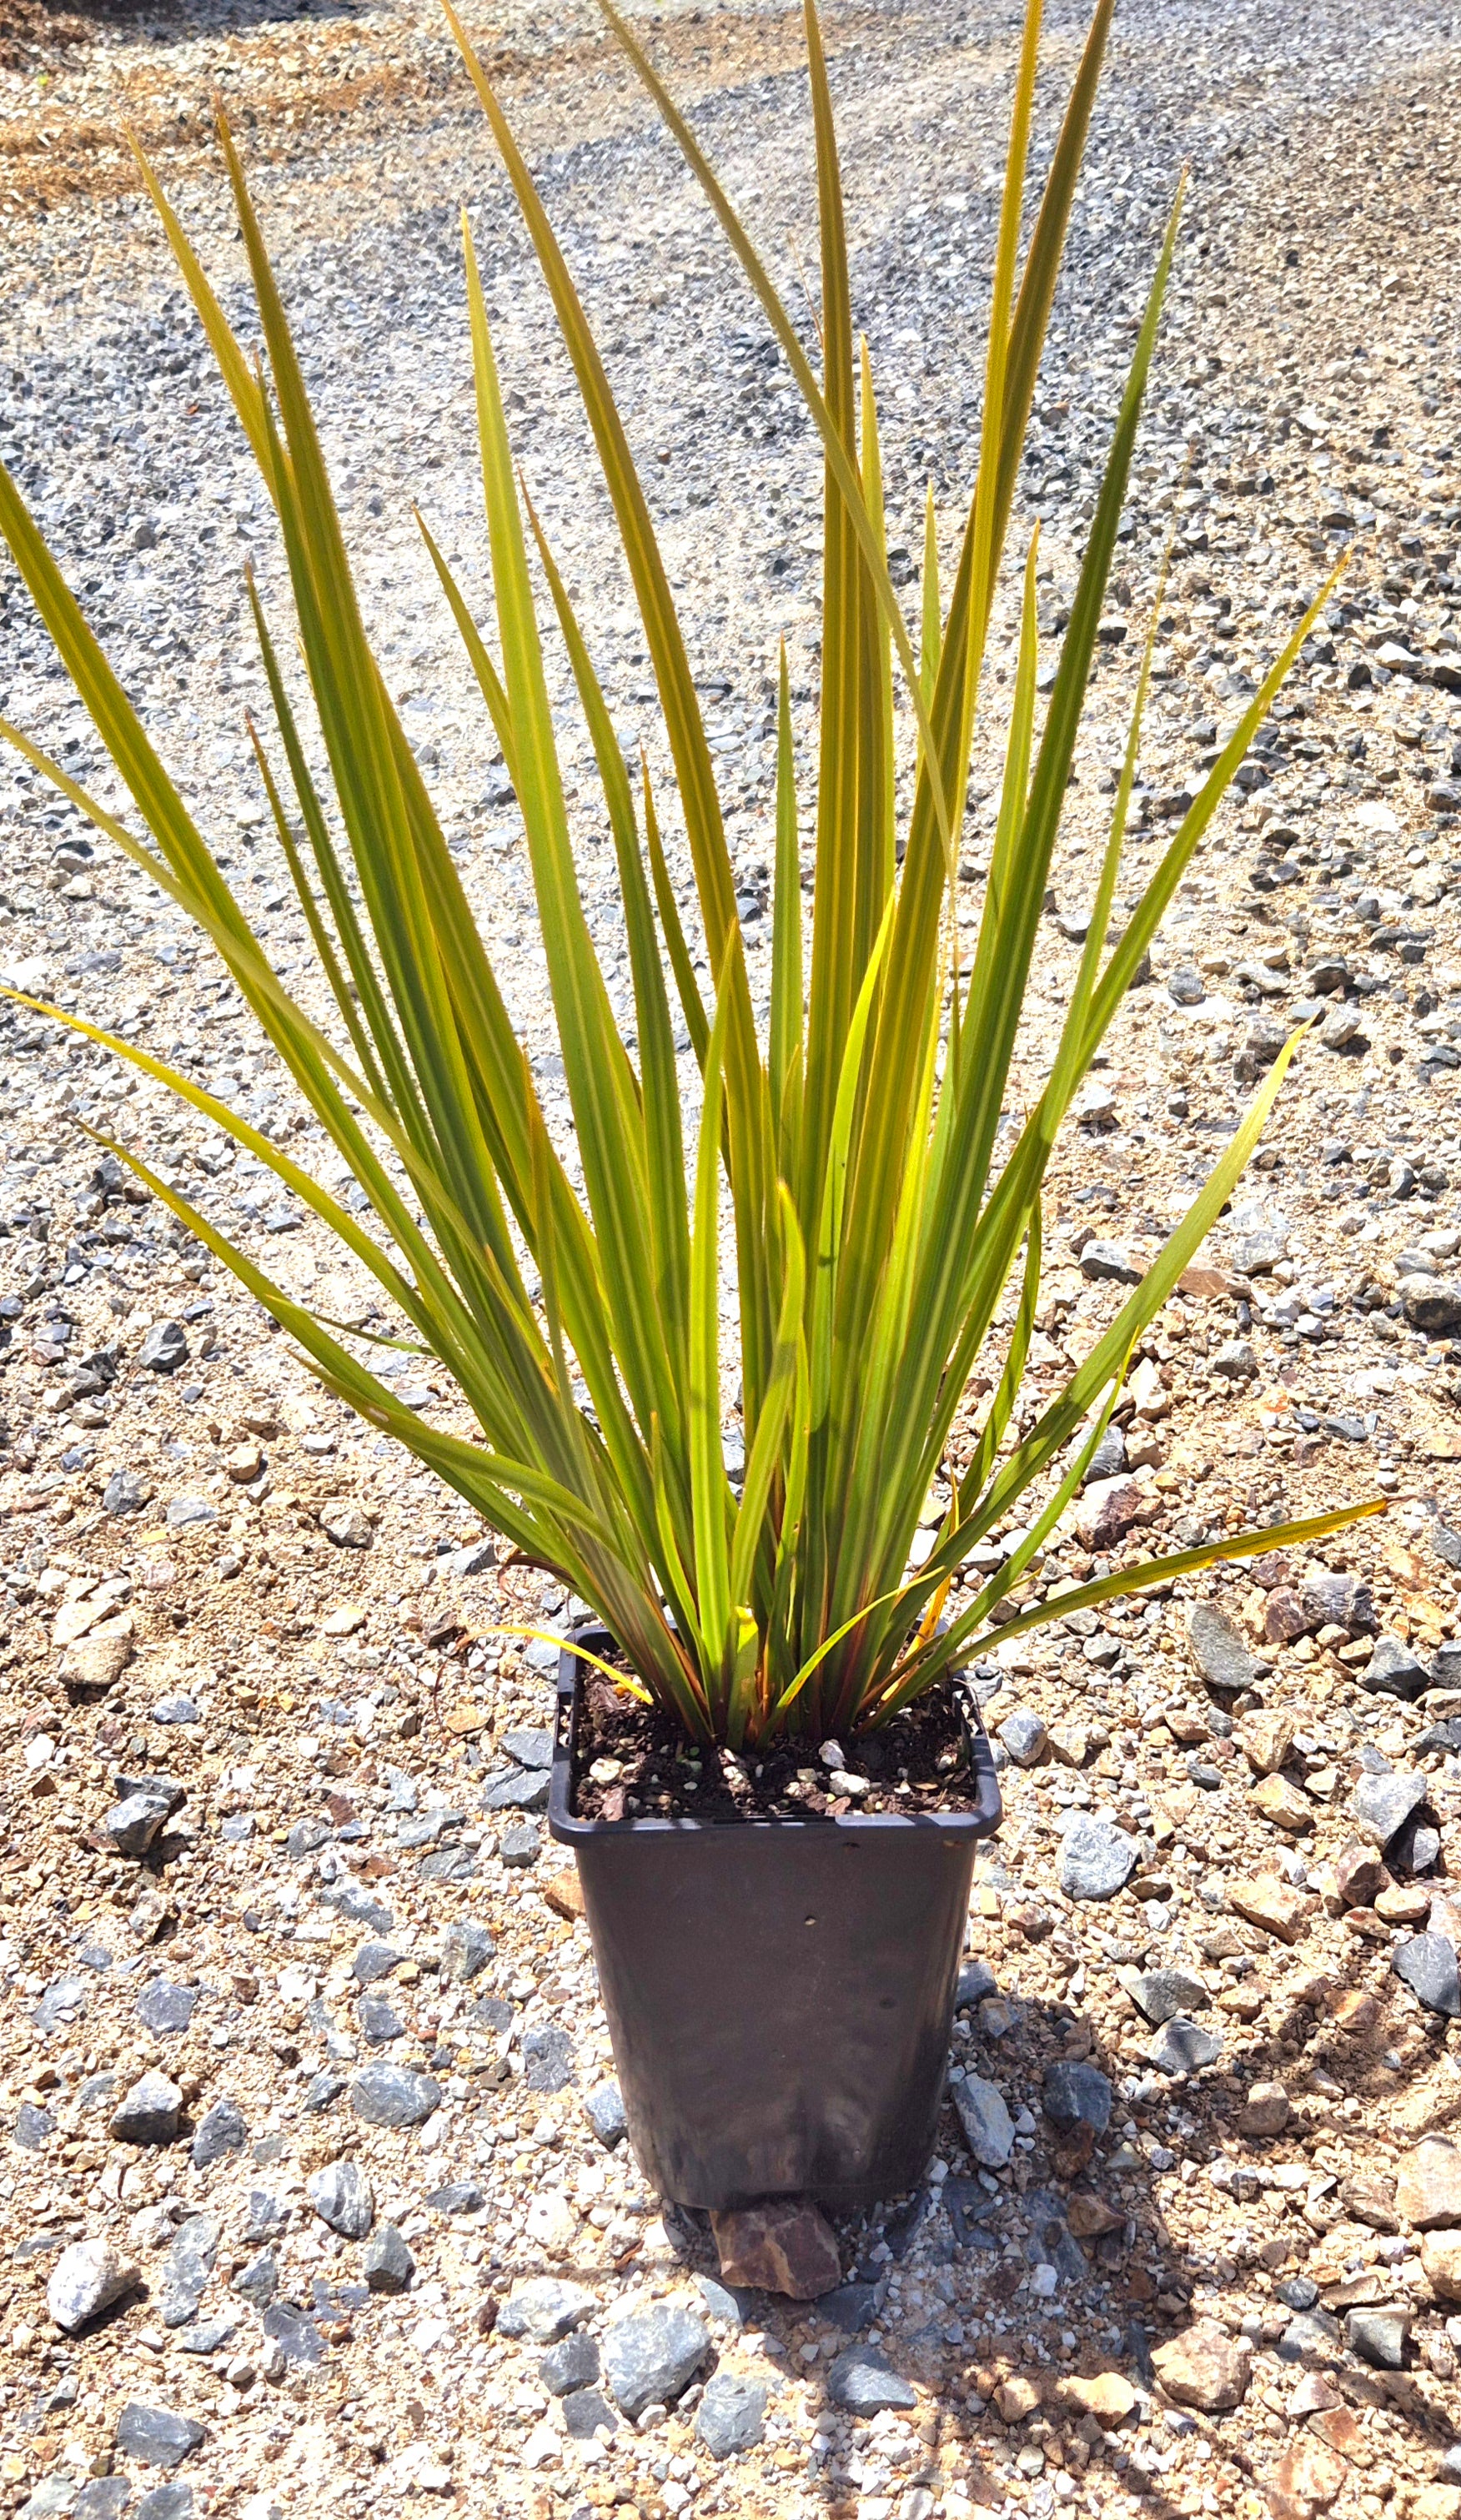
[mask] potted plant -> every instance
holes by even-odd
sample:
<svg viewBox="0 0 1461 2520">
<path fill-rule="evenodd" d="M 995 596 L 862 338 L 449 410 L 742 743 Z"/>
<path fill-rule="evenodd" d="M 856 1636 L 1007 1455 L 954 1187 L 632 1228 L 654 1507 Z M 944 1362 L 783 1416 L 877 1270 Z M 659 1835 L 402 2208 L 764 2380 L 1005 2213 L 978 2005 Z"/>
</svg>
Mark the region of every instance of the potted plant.
<svg viewBox="0 0 1461 2520">
<path fill-rule="evenodd" d="M 373 1213 L 373 1230 L 262 1131 L 147 1052 L 69 1015 L 60 1017 L 166 1083 L 267 1165 L 374 1277 L 402 1332 L 456 1382 L 474 1430 L 455 1435 L 407 1409 L 348 1333 L 297 1301 L 132 1150 L 116 1151 L 289 1330 L 324 1384 L 430 1465 L 516 1546 L 588 1601 L 600 1625 L 566 1656 L 551 1824 L 577 1852 L 635 2143 L 667 2194 L 703 2206 L 791 2189 L 853 2201 L 909 2184 L 933 2144 L 974 1844 L 999 1811 L 987 1745 L 958 1682 L 1083 1478 L 1138 1341 L 1238 1182 L 1294 1050 L 1277 1059 L 1199 1198 L 1058 1396 L 1016 1418 L 1041 1284 L 1041 1188 L 1055 1135 L 1207 827 L 1314 618 L 1306 614 L 1252 699 L 1119 935 L 1111 924 L 1152 650 L 1149 637 L 1087 933 L 1046 1082 L 1016 1132 L 1001 1120 L 1176 230 L 1174 207 L 1135 347 L 1048 705 L 1036 708 L 1035 545 L 1027 548 L 996 828 L 972 954 L 953 920 L 973 727 L 1019 464 L 1111 12 L 1100 0 L 1020 263 L 1040 6 L 1029 0 L 995 251 L 979 466 L 946 599 L 930 518 L 916 645 L 887 569 L 876 398 L 854 329 L 828 79 L 814 9 L 806 17 L 822 258 L 818 364 L 636 37 L 607 13 L 742 263 L 813 424 L 825 481 L 822 684 L 816 775 L 796 761 L 786 661 L 781 667 L 768 999 L 760 1021 L 710 749 L 648 503 L 573 284 L 526 167 L 462 27 L 446 11 L 510 173 L 582 392 L 651 653 L 698 916 L 686 933 L 651 775 L 631 781 L 580 620 L 515 469 L 470 229 L 464 243 L 496 641 L 422 526 L 515 791 L 530 861 L 583 1189 L 555 1142 L 422 775 L 370 647 L 286 313 L 231 137 L 219 130 L 261 322 L 263 364 L 247 359 L 154 174 L 142 170 L 272 500 L 290 571 L 302 680 L 249 588 L 277 727 L 257 762 L 335 1014 L 318 1022 L 285 986 L 94 638 L 11 478 L 0 474 L 0 525 L 148 836 L 107 811 L 23 731 L 5 734 L 203 928 Z M 633 1034 L 621 1038 L 583 914 L 535 601 L 533 554 L 591 736 L 616 859 L 633 984 Z M 1252 1551 L 1332 1530 L 1365 1506 L 1115 1571 L 1007 1619 L 1003 1633 Z M 996 1571 L 952 1597 L 974 1551 L 1019 1503 L 1027 1528 Z M 739 1370 L 742 1462 L 735 1476 L 724 1452 L 731 1376 Z M 815 805 L 810 922 L 803 922 L 800 821 Z M 733 1255 L 737 1332 L 721 1336 L 721 1276 Z M 931 1489 L 944 1504 L 931 1550 L 914 1552 Z M 693 1163 L 682 1123 L 686 1082 L 700 1092 Z"/>
</svg>

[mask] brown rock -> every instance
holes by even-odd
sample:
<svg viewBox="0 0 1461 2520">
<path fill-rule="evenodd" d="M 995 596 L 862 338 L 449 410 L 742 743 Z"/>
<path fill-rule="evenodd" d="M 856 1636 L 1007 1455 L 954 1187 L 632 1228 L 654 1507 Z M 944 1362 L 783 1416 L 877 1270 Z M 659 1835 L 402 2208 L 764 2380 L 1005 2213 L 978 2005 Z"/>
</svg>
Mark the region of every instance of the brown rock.
<svg viewBox="0 0 1461 2520">
<path fill-rule="evenodd" d="M 826 2220 L 814 2206 L 795 2199 L 771 2199 L 762 2204 L 711 2215 L 711 2228 L 718 2250 L 721 2275 L 729 2284 L 764 2289 L 799 2299 L 814 2299 L 841 2284 L 842 2271 L 836 2239 Z"/>
<path fill-rule="evenodd" d="M 1429 2230 L 1421 2242 L 1421 2263 L 1436 2292 L 1440 2294 L 1440 2301 L 1461 2301 L 1461 2230 Z"/>
<path fill-rule="evenodd" d="M 1261 1777 L 1274 1774 L 1281 1770 L 1290 1753 L 1297 1731 L 1297 1720 L 1288 1710 L 1277 1709 L 1253 1715 L 1242 1727 L 1238 1736 L 1241 1748 L 1256 1774 Z"/>
<path fill-rule="evenodd" d="M 1374 1901 L 1375 1913 L 1388 1924 L 1405 1924 L 1421 1927 L 1429 1916 L 1432 1905 L 1432 1892 L 1424 1883 L 1393 1884 L 1377 1892 Z"/>
<path fill-rule="evenodd" d="M 1390 1882 L 1390 1876 L 1378 1848 L 1358 1840 L 1349 1840 L 1334 1859 L 1333 1867 L 1337 1895 L 1347 1907 L 1369 1908 L 1382 1888 Z"/>
<path fill-rule="evenodd" d="M 1298 2383 L 1290 2400 L 1287 2411 L 1293 2420 L 1343 2408 L 1344 2400 L 1337 2383 L 1328 2373 L 1310 2372 L 1303 2375 Z"/>
<path fill-rule="evenodd" d="M 1152 2359 L 1158 2377 L 1168 2397 L 1178 2404 L 1210 2412 L 1226 2411 L 1240 2405 L 1252 2377 L 1253 2349 L 1246 2339 L 1230 2337 L 1222 2327 L 1202 2320 L 1156 2350 Z"/>
<path fill-rule="evenodd" d="M 1290 2446 L 1281 2458 L 1274 2478 L 1280 2492 L 1310 2511 L 1323 2509 L 1333 2502 L 1348 2478 L 1347 2462 L 1321 2439 L 1303 2436 Z"/>
<path fill-rule="evenodd" d="M 1290 2120 L 1291 2106 L 1289 2095 L 1281 2083 L 1265 2080 L 1252 2086 L 1238 2115 L 1238 2132 L 1245 2137 L 1260 2138 L 1274 2137 L 1284 2132 Z"/>
<path fill-rule="evenodd" d="M 1310 2418 L 1310 2429 L 1332 2449 L 1347 2457 L 1352 2457 L 1365 2449 L 1364 2433 L 1356 2416 L 1348 2407 L 1341 2405 L 1315 2411 Z"/>
<path fill-rule="evenodd" d="M 1014 2374 L 999 2384 L 995 2392 L 995 2408 L 1002 2421 L 1009 2425 L 1025 2422 L 1041 2405 L 1041 2391 L 1038 2384 L 1022 2374 Z"/>
<path fill-rule="evenodd" d="M 1275 1877 L 1263 1876 L 1254 1881 L 1233 1884 L 1228 1891 L 1229 1906 L 1244 1919 L 1271 1933 L 1287 1944 L 1296 1945 L 1305 1930 L 1306 1904 L 1302 1894 Z"/>
<path fill-rule="evenodd" d="M 1060 2394 L 1062 2402 L 1080 2414 L 1093 2416 L 1103 2429 L 1113 2429 L 1124 2421 L 1137 2407 L 1137 2393 L 1128 2380 L 1119 2373 L 1109 2371 L 1089 2377 L 1073 2376 L 1062 2383 Z"/>
<path fill-rule="evenodd" d="M 556 1913 L 571 1920 L 581 1918 L 585 1913 L 583 1896 L 576 1867 L 569 1866 L 549 1877 L 543 1884 L 543 1896 L 546 1904 Z"/>
<path fill-rule="evenodd" d="M 1314 1808 L 1304 1793 L 1281 1775 L 1269 1774 L 1254 1788 L 1252 1799 L 1256 1808 L 1274 1824 L 1290 1835 L 1300 1835 L 1313 1828 L 1315 1819 Z"/>
<path fill-rule="evenodd" d="M 1075 1530 L 1083 1548 L 1095 1553 L 1103 1552 L 1117 1544 L 1144 1512 L 1150 1501 L 1145 1491 L 1124 1472 L 1113 1478 L 1093 1480 L 1085 1489 L 1074 1510 Z"/>
<path fill-rule="evenodd" d="M 1413 2227 L 1425 2230 L 1444 2226 L 1461 2227 L 1461 2148 L 1443 2137 L 1430 2135 L 1400 2162 L 1395 2181 L 1394 2203 L 1396 2213 Z"/>
<path fill-rule="evenodd" d="M 110 1622 L 71 1645 L 65 1655 L 58 1676 L 67 1688 L 104 1689 L 112 1688 L 130 1664 L 134 1654 L 133 1624 L 130 1617 Z"/>
<path fill-rule="evenodd" d="M 1095 2194 L 1073 2194 L 1068 2202 L 1067 2219 L 1069 2229 L 1078 2239 L 1095 2238 L 1123 2228 L 1126 2219 L 1123 2213 Z"/>
<path fill-rule="evenodd" d="M 1361 2172 L 1352 2175 L 1342 2182 L 1338 2191 L 1340 2203 L 1349 2218 L 1383 2233 L 1393 2234 L 1399 2231 L 1393 2182 L 1379 2174 Z"/>
<path fill-rule="evenodd" d="M 1291 1642 L 1311 1632 L 1314 1623 L 1296 1592 L 1287 1587 L 1279 1587 L 1269 1593 L 1264 1605 L 1263 1634 L 1266 1642 L 1273 1643 Z"/>
</svg>

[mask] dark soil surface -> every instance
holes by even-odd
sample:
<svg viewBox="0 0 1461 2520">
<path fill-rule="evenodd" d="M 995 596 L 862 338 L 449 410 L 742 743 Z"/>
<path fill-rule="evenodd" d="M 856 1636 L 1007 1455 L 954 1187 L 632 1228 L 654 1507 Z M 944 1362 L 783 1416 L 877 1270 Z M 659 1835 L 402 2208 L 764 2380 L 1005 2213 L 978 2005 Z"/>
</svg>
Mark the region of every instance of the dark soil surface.
<svg viewBox="0 0 1461 2520">
<path fill-rule="evenodd" d="M 936 1689 L 882 1730 L 819 1747 L 797 1739 L 778 1746 L 762 1759 L 700 1751 L 673 1721 L 630 1698 L 597 1672 L 590 1672 L 580 1697 L 574 1739 L 572 1809 L 579 1819 L 617 1821 L 642 1817 L 733 1821 L 844 1817 L 854 1812 L 880 1815 L 974 1812 L 980 1793 L 970 1758 L 972 1709 L 953 1689 Z M 868 1780 L 861 1790 L 841 1789 L 847 1779 Z"/>
</svg>

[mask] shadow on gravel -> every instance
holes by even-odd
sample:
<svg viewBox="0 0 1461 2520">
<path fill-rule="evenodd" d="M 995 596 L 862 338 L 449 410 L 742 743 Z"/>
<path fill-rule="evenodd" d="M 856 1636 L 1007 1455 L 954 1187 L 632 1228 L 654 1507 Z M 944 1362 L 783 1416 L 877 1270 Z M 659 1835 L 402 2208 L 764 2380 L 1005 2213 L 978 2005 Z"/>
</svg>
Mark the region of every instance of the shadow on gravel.
<svg viewBox="0 0 1461 2520">
<path fill-rule="evenodd" d="M 1412 2297 L 1383 2240 L 1401 2234 L 1388 2181 L 1328 2171 L 1304 2148 L 1315 2137 L 1344 2152 L 1346 2097 L 1399 2097 L 1444 2050 L 1445 2022 L 1418 2031 L 1389 2019 L 1387 1995 L 1357 1986 L 1358 1970 L 1335 1996 L 1350 2026 L 1340 2027 L 1317 1981 L 1223 2071 L 1171 2079 L 1109 2052 L 1060 2003 L 1024 2002 L 1001 2040 L 956 2031 L 955 2057 L 971 2076 L 999 2083 L 1032 2125 L 1012 2186 L 964 2170 L 838 2227 L 846 2275 L 842 2291 L 806 2305 L 720 2286 L 708 2217 L 669 2207 L 663 2224 L 687 2271 L 703 2279 L 710 2313 L 770 2334 L 792 2374 L 829 2377 L 827 2404 L 846 2411 L 845 2357 L 855 2354 L 873 2375 L 863 2411 L 906 2411 L 908 2429 L 863 2451 L 897 2472 L 859 2491 L 941 2490 L 950 2473 L 938 2453 L 957 2442 L 964 2492 L 994 2507 L 1037 2475 L 1071 2474 L 1083 2494 L 1138 2493 L 1155 2520 L 1192 2513 L 1192 2440 L 1205 2437 L 1216 2458 L 1201 2473 L 1222 2493 L 1224 2463 L 1264 2492 L 1277 2520 L 1302 2520 L 1281 2463 L 1296 2444 L 1369 2465 L 1385 2448 L 1365 2431 L 1367 2409 L 1401 2424 L 1430 2463 L 1457 2438 L 1443 2391 L 1405 2338 L 1400 2367 L 1380 2367 L 1355 2347 L 1348 2314 L 1407 2309 Z M 1162 2349 L 1191 2329 L 1215 2327 L 1252 2350 L 1241 2425 L 1227 2423 L 1222 2388 L 1190 2391 Z M 1243 2136 L 1238 2120 L 1254 2085 L 1283 2083 L 1296 2108 L 1286 2129 L 1266 2138 Z M 962 2125 L 950 2100 L 939 2137 L 942 2159 L 968 2158 Z M 832 2505 L 844 2502 L 849 2480 L 830 2466 L 806 2479 Z M 1155 2423 L 1138 2435 L 1138 2393 L 1156 2391 Z M 1406 2044 L 1398 2072 L 1380 2061 L 1391 2037 Z M 1216 2187 L 1210 2173 L 1220 2160 L 1232 2165 L 1230 2183 Z M 1179 2465 L 1168 2500 L 1162 2475 Z"/>
</svg>

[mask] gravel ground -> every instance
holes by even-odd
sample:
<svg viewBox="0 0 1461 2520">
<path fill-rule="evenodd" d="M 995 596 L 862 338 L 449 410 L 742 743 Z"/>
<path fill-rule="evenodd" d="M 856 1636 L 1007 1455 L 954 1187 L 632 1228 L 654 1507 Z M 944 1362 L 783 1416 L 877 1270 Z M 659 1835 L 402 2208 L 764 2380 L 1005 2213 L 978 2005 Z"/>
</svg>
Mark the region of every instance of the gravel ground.
<svg viewBox="0 0 1461 2520">
<path fill-rule="evenodd" d="M 1355 557 L 1133 993 L 1053 1179 L 1034 1390 L 1079 1355 L 1188 1197 L 1284 1030 L 1306 1006 L 1314 1023 L 1266 1148 L 1163 1320 L 1071 1528 L 1036 1572 L 1054 1586 L 1156 1544 L 1383 1490 L 1395 1501 L 1315 1558 L 1228 1570 L 1009 1647 L 983 1679 L 1008 1820 L 977 1876 L 938 2158 L 927 2188 L 837 2232 L 843 2287 L 818 2303 L 720 2283 L 710 2233 L 660 2210 L 623 2142 L 577 1891 L 539 1820 L 551 1653 L 479 1633 L 498 1619 L 561 1615 L 436 1488 L 323 1401 L 253 1305 L 87 1144 L 76 1123 L 113 1127 L 211 1208 L 292 1289 L 344 1319 L 367 1317 L 362 1282 L 268 1177 L 148 1086 L 26 1015 L 6 1014 L 0 1203 L 3 2508 L 176 2520 L 427 2503 L 549 2520 L 610 2507 L 965 2520 L 972 2508 L 1456 2520 L 1461 2513 L 1461 608 L 1454 21 L 1433 4 L 1387 22 L 1333 0 L 1216 12 L 1134 0 L 1121 17 L 1057 308 L 1011 552 L 1042 518 L 1041 627 L 1054 639 L 1124 356 L 1181 162 L 1194 171 L 1161 375 L 1142 442 L 1028 1028 L 1030 1079 L 1071 976 L 1137 644 L 1173 535 L 1133 867 L 1153 864 L 1169 818 L 1333 557 Z M 238 255 L 205 111 L 221 92 L 243 142 L 295 310 L 370 614 L 550 1097 L 553 1055 L 525 867 L 483 731 L 409 519 L 415 496 L 479 585 L 457 216 L 471 206 L 521 449 L 625 733 L 654 743 L 646 666 L 544 303 L 505 186 L 432 12 L 249 7 L 93 21 L 12 8 L 0 50 L 1 443 L 286 971 L 304 947 L 265 836 L 241 715 L 259 681 L 245 634 L 241 562 L 280 588 L 266 515 L 117 137 L 123 112 L 153 149 L 245 325 Z M 589 19 L 523 12 L 490 28 L 489 52 L 574 262 L 654 490 L 753 897 L 769 854 L 770 679 L 786 633 L 804 738 L 815 695 L 817 467 L 727 257 Z M 859 319 L 882 382 L 893 550 L 916 555 L 932 476 L 950 546 L 976 445 L 978 346 L 1015 22 L 1009 13 L 835 10 L 828 29 L 845 151 Z M 0 964 L 233 1095 L 308 1158 L 311 1131 L 207 955 L 23 770 L 0 786 Z M 776 10 L 665 13 L 655 40 L 791 290 L 813 259 L 795 15 Z M 12 578 L 0 575 L 0 707 L 96 777 L 92 740 Z M 616 970 L 620 931 L 586 758 L 574 753 L 585 884 Z M 966 839 L 971 922 L 992 814 L 983 756 Z M 1079 28 L 1054 10 L 1039 148 Z M 992 647 L 991 729 L 1009 668 L 1009 614 Z"/>
</svg>

